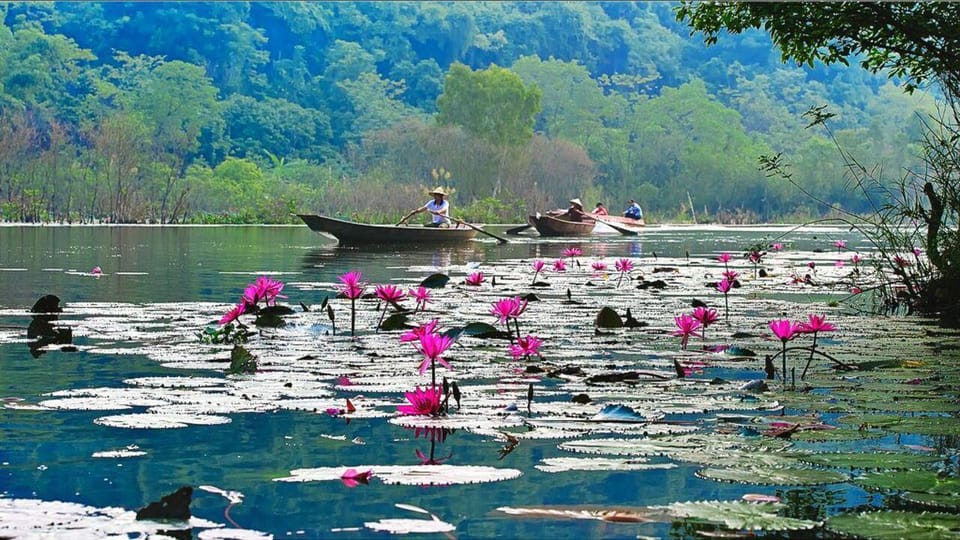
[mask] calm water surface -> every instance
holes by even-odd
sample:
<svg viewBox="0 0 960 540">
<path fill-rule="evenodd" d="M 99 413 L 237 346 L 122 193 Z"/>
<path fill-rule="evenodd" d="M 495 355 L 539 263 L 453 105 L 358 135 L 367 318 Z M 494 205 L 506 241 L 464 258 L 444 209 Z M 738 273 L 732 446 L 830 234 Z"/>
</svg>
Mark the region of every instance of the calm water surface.
<svg viewBox="0 0 960 540">
<path fill-rule="evenodd" d="M 543 457 L 561 455 L 554 440 L 526 440 L 504 460 L 498 460 L 499 442 L 458 430 L 444 444 L 443 454 L 453 452 L 450 463 L 512 467 L 525 473 L 517 480 L 465 486 L 431 487 L 390 486 L 377 483 L 352 489 L 337 482 L 284 483 L 272 481 L 298 468 L 358 464 L 418 464 L 414 450 L 426 448 L 410 432 L 379 419 L 347 422 L 321 414 L 291 411 L 260 414 L 234 414 L 230 424 L 161 430 L 133 430 L 94 425 L 104 411 L 25 411 L 0 409 L 0 496 L 71 501 L 99 507 L 112 506 L 135 509 L 183 485 L 211 485 L 244 493 L 245 499 L 229 513 L 240 526 L 274 534 L 279 538 L 353 538 L 378 536 L 369 530 L 332 532 L 334 528 L 362 528 L 364 522 L 386 517 L 421 517 L 393 507 L 394 503 L 418 504 L 457 526 L 457 538 L 620 538 L 684 536 L 666 524 L 622 524 L 587 521 L 516 520 L 493 512 L 496 507 L 576 504 L 642 506 L 689 500 L 737 499 L 743 493 L 775 490 L 702 480 L 692 475 L 698 466 L 684 465 L 672 470 L 544 473 L 533 468 Z M 291 304 L 316 304 L 332 292 L 310 288 L 299 289 L 297 283 L 330 282 L 347 270 L 360 269 L 373 284 L 401 276 L 410 279 L 424 276 L 423 267 L 437 268 L 507 259 L 556 258 L 567 247 L 579 247 L 591 255 L 607 257 L 702 257 L 739 249 L 759 240 L 776 241 L 789 227 L 726 228 L 697 227 L 651 228 L 640 237 L 540 240 L 534 236 L 499 246 L 491 241 L 476 241 L 462 247 L 437 249 L 343 248 L 303 227 L 15 227 L 0 227 L 0 309 L 27 309 L 43 294 L 57 294 L 65 304 L 81 302 L 231 302 L 255 275 L 271 272 L 286 282 Z M 183 375 L 223 377 L 223 372 L 172 370 L 141 356 L 51 352 L 34 359 L 22 342 L 0 344 L 0 397 L 40 401 L 45 393 L 64 389 L 123 385 L 122 381 L 133 377 Z M 868 249 L 865 243 L 845 230 L 819 229 L 794 233 L 784 239 L 794 249 L 819 249 L 842 237 L 852 249 Z M 195 491 L 192 512 L 198 516 L 223 523 L 224 498 Z M 130 445 L 148 450 L 147 456 L 127 459 L 91 459 L 91 453 Z M 850 487 L 792 489 L 798 508 L 815 498 L 829 505 L 831 492 Z M 21 317 L 0 318 L 8 329 L 28 322 Z M 106 275 L 98 279 L 86 274 L 97 265 Z M 345 436 L 347 443 L 323 436 Z M 366 445 L 349 443 L 359 437 Z"/>
</svg>

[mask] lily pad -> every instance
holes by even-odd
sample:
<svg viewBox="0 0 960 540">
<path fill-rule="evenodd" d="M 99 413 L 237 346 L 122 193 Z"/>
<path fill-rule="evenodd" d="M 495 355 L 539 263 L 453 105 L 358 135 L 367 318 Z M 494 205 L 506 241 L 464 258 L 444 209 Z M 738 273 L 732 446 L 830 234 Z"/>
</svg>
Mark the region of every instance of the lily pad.
<svg viewBox="0 0 960 540">
<path fill-rule="evenodd" d="M 621 459 L 597 458 L 576 458 L 561 457 L 557 458 L 546 458 L 534 467 L 540 471 L 553 473 L 571 471 L 612 471 L 668 469 L 676 468 L 677 464 L 669 463 L 658 463 L 654 464 L 648 463 L 646 459 L 631 459 L 627 460 Z"/>
<path fill-rule="evenodd" d="M 510 339 L 510 334 L 495 327 L 487 323 L 479 322 L 472 322 L 460 327 L 452 328 L 443 334 L 458 338 L 464 335 L 483 339 L 494 338 Z"/>
<path fill-rule="evenodd" d="M 902 421 L 884 428 L 888 431 L 898 433 L 915 434 L 933 436 L 948 435 L 957 436 L 960 432 L 960 418 L 950 417 L 928 416 L 918 417 L 904 418 Z M 956 404 L 953 409 L 956 410 Z"/>
<path fill-rule="evenodd" d="M 736 530 L 787 531 L 812 529 L 820 526 L 821 522 L 780 516 L 776 513 L 785 507 L 776 503 L 760 503 L 741 501 L 696 501 L 694 502 L 680 502 L 662 507 L 653 507 L 665 509 L 677 518 L 694 519 L 723 524 L 726 528 Z"/>
<path fill-rule="evenodd" d="M 869 489 L 880 490 L 899 490 L 940 494 L 947 494 L 960 497 L 960 478 L 953 477 L 941 478 L 935 472 L 927 471 L 909 470 L 911 471 L 894 471 L 869 473 L 855 479 L 855 483 Z"/>
<path fill-rule="evenodd" d="M 607 522 L 630 523 L 639 523 L 657 521 L 666 521 L 669 517 L 662 511 L 645 508 L 580 506 L 546 506 L 544 507 L 500 507 L 495 510 L 504 514 L 521 517 L 537 518 L 595 520 Z"/>
<path fill-rule="evenodd" d="M 442 273 L 434 273 L 421 281 L 420 286 L 433 289 L 445 287 L 449 281 L 451 277 Z"/>
<path fill-rule="evenodd" d="M 406 313 L 394 313 L 382 321 L 380 325 L 380 330 L 387 331 L 392 331 L 406 328 L 407 319 L 408 317 Z"/>
<path fill-rule="evenodd" d="M 595 326 L 602 328 L 622 328 L 624 324 L 623 320 L 615 310 L 605 305 L 598 313 L 595 319 Z"/>
<path fill-rule="evenodd" d="M 799 431 L 792 435 L 791 439 L 797 441 L 814 441 L 818 442 L 829 441 L 854 441 L 879 438 L 885 434 L 881 431 L 875 430 L 861 430 L 842 428 L 828 430 L 807 430 Z"/>
<path fill-rule="evenodd" d="M 891 452 L 875 453 L 835 452 L 822 452 L 824 453 L 794 454 L 795 458 L 806 463 L 837 468 L 868 469 L 915 469 L 924 465 L 936 463 L 942 460 L 939 456 L 931 455 L 921 455 L 909 453 L 895 453 Z"/>
<path fill-rule="evenodd" d="M 908 503 L 954 512 L 960 512 L 960 498 L 955 494 L 940 494 L 930 493 L 904 492 L 899 495 L 900 499 Z"/>
<path fill-rule="evenodd" d="M 830 517 L 825 524 L 827 530 L 836 533 L 858 538 L 881 540 L 907 539 L 914 540 L 939 540 L 953 538 L 960 538 L 960 516 L 942 513 L 919 513 L 900 511 L 874 511 L 870 512 L 845 514 Z"/>
<path fill-rule="evenodd" d="M 748 484 L 765 485 L 806 486 L 838 483 L 848 480 L 847 475 L 834 471 L 807 469 L 783 468 L 783 469 L 750 467 L 734 469 L 722 468 L 708 468 L 700 470 L 696 473 L 698 477 L 712 480 Z"/>
<path fill-rule="evenodd" d="M 447 485 L 470 484 L 503 481 L 520 477 L 523 473 L 516 469 L 481 466 L 431 465 L 409 466 L 366 465 L 358 465 L 347 467 L 334 467 L 291 470 L 291 476 L 273 479 L 277 481 L 288 482 L 301 482 L 335 480 L 339 481 L 345 469 L 352 468 L 359 470 L 371 470 L 374 477 L 387 484 L 416 486 L 429 485 Z"/>
</svg>

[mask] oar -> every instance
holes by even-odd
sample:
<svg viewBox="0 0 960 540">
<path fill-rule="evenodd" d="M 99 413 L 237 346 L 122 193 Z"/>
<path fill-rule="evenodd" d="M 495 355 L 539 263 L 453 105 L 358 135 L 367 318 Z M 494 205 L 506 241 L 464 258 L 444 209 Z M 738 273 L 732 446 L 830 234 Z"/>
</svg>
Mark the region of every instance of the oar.
<svg viewBox="0 0 960 540">
<path fill-rule="evenodd" d="M 600 223 L 610 227 L 619 232 L 623 235 L 638 235 L 638 231 L 617 225 L 611 222 L 606 221 L 599 218 L 592 214 L 587 214 L 596 221 Z"/>
<path fill-rule="evenodd" d="M 505 231 L 506 234 L 511 235 L 517 235 L 533 226 L 530 223 L 511 228 Z"/>
<path fill-rule="evenodd" d="M 451 216 L 444 216 L 434 212 L 430 212 L 435 215 L 439 215 L 457 223 L 464 225 L 473 229 L 481 233 L 491 237 L 497 240 L 501 244 L 509 243 L 509 240 L 494 234 L 474 225 L 458 219 Z"/>
</svg>

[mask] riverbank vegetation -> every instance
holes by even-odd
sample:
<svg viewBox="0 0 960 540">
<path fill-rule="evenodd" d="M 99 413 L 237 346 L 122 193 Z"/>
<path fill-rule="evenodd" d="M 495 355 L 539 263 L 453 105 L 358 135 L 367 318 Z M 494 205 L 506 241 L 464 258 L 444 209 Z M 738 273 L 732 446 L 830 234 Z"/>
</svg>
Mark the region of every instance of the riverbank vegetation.
<svg viewBox="0 0 960 540">
<path fill-rule="evenodd" d="M 921 117 L 936 110 L 933 92 L 903 93 L 903 72 L 875 73 L 858 65 L 781 65 L 778 45 L 765 32 L 748 27 L 709 48 L 679 20 L 671 3 L 435 3 L 431 2 L 199 3 L 8 3 L 0 13 L 0 218 L 8 221 L 223 222 L 288 222 L 294 212 L 316 212 L 388 223 L 424 200 L 433 169 L 446 168 L 456 216 L 483 222 L 521 221 L 528 212 L 563 206 L 572 195 L 617 209 L 629 198 L 639 199 L 651 221 L 748 222 L 793 221 L 838 214 L 831 206 L 860 215 L 872 212 L 868 196 L 850 189 L 853 182 L 829 137 L 804 127 L 802 112 L 823 104 L 835 112 L 832 135 L 863 163 L 881 163 L 893 171 L 920 168 Z M 757 168 L 756 157 L 779 152 L 790 161 L 793 178 L 830 205 L 820 205 L 784 182 L 773 181 Z"/>
</svg>

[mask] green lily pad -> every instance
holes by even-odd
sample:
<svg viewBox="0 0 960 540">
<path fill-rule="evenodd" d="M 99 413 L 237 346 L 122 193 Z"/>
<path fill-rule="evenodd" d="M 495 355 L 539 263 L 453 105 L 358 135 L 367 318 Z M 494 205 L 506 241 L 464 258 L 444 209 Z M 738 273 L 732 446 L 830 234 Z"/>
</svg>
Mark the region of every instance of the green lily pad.
<svg viewBox="0 0 960 540">
<path fill-rule="evenodd" d="M 618 313 L 608 306 L 604 306 L 598 313 L 595 320 L 595 326 L 602 328 L 622 328 L 624 324 L 622 319 Z"/>
<path fill-rule="evenodd" d="M 828 519 L 825 524 L 826 529 L 833 532 L 854 537 L 881 540 L 893 539 L 928 540 L 937 540 L 953 538 L 960 538 L 960 516 L 942 513 L 919 513 L 900 511 L 876 511 L 856 514 L 846 514 L 834 516 Z"/>
<path fill-rule="evenodd" d="M 897 490 L 952 495 L 956 497 L 960 496 L 960 478 L 940 478 L 935 472 L 927 471 L 910 470 L 908 471 L 893 471 L 869 473 L 855 479 L 855 483 L 868 489 L 881 490 Z"/>
<path fill-rule="evenodd" d="M 399 330 L 406 328 L 407 317 L 407 313 L 394 313 L 382 321 L 380 325 L 380 330 L 388 331 Z"/>
<path fill-rule="evenodd" d="M 663 507 L 651 507 L 655 509 L 665 509 L 677 518 L 686 519 L 694 519 L 723 524 L 726 528 L 736 530 L 787 531 L 812 529 L 821 525 L 820 522 L 779 516 L 776 512 L 783 508 L 783 504 L 765 503 L 757 503 L 742 501 L 698 501 L 676 503 Z"/>
<path fill-rule="evenodd" d="M 434 273 L 423 280 L 419 285 L 426 288 L 444 288 L 451 278 L 449 276 L 442 273 Z"/>
<path fill-rule="evenodd" d="M 256 357 L 243 347 L 239 345 L 235 345 L 231 353 L 231 363 L 228 372 L 232 374 L 249 373 L 255 373 L 257 369 Z"/>
<path fill-rule="evenodd" d="M 781 469 L 752 467 L 750 468 L 731 469 L 723 468 L 705 468 L 696 473 L 698 477 L 712 480 L 747 484 L 766 485 L 803 486 L 829 484 L 847 481 L 848 476 L 840 472 L 815 469 L 803 469 L 785 468 Z"/>
<path fill-rule="evenodd" d="M 895 415 L 873 414 L 856 414 L 854 415 L 846 415 L 838 418 L 838 423 L 859 426 L 863 425 L 869 427 L 887 427 L 901 422 L 904 418 L 901 416 Z"/>
<path fill-rule="evenodd" d="M 825 453 L 801 454 L 795 454 L 796 459 L 808 463 L 824 466 L 838 468 L 869 469 L 915 469 L 924 465 L 935 463 L 943 459 L 934 455 L 921 455 L 909 453 L 865 453 L 823 452 Z"/>
<path fill-rule="evenodd" d="M 510 334 L 495 327 L 489 324 L 481 322 L 473 322 L 461 327 L 452 328 L 443 333 L 457 339 L 461 336 L 469 336 L 484 339 L 494 338 L 509 339 Z"/>
<path fill-rule="evenodd" d="M 886 434 L 878 430 L 865 430 L 861 431 L 856 429 L 839 428 L 830 430 L 809 430 L 799 431 L 792 435 L 791 439 L 795 441 L 821 442 L 828 441 L 834 442 L 841 441 L 855 441 L 880 438 Z"/>
<path fill-rule="evenodd" d="M 926 416 L 920 417 L 905 418 L 896 424 L 884 428 L 891 432 L 934 436 L 943 435 L 951 435 L 955 436 L 960 435 L 960 418 L 950 417 L 943 417 Z M 954 406 L 955 411 L 957 406 Z"/>
<path fill-rule="evenodd" d="M 942 494 L 909 492 L 905 492 L 899 495 L 900 499 L 908 503 L 936 508 L 937 509 L 955 512 L 960 512 L 960 499 L 954 494 Z"/>
</svg>

